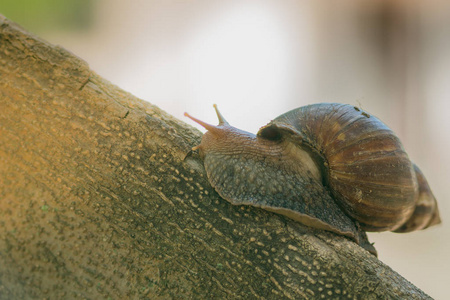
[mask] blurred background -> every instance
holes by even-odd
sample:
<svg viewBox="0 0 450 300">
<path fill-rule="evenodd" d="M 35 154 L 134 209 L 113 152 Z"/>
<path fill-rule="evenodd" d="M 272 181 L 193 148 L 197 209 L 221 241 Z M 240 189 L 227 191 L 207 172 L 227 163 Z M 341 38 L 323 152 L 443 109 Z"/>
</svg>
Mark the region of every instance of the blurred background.
<svg viewBox="0 0 450 300">
<path fill-rule="evenodd" d="M 442 0 L 384 0 L 374 1 L 352 0 L 330 1 L 321 0 L 289 1 L 268 0 L 264 1 L 174 0 L 157 1 L 151 0 L 0 0 L 0 13 L 52 43 L 60 45 L 87 61 L 94 71 L 122 88 L 191 124 L 182 114 L 186 111 L 203 120 L 215 124 L 216 118 L 211 104 L 217 103 L 225 117 L 234 126 L 253 132 L 277 116 L 293 108 L 317 102 L 340 102 L 358 106 L 379 117 L 399 135 L 412 160 L 418 164 L 426 175 L 439 203 L 443 224 L 425 231 L 406 234 L 378 233 L 368 235 L 378 250 L 381 260 L 436 299 L 448 299 L 450 276 L 450 207 L 449 200 L 450 156 L 450 29 L 450 2 Z"/>
</svg>

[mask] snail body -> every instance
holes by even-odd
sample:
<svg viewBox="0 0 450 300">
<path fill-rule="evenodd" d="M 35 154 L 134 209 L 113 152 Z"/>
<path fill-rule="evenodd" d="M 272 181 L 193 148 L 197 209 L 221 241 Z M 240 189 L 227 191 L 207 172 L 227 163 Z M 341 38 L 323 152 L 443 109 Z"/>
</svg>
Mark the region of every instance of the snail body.
<svg viewBox="0 0 450 300">
<path fill-rule="evenodd" d="M 349 105 L 330 103 L 322 103 L 298 108 L 281 115 L 259 130 L 257 135 L 240 130 L 229 125 L 215 106 L 219 121 L 218 127 L 208 124 L 185 114 L 208 130 L 203 136 L 201 144 L 193 149 L 199 151 L 210 183 L 222 197 L 236 205 L 252 205 L 285 215 L 306 225 L 344 235 L 362 244 L 360 228 L 365 231 L 387 231 L 406 232 L 426 228 L 440 222 L 436 201 L 421 171 L 410 160 L 397 136 L 381 121 L 358 108 Z"/>
</svg>

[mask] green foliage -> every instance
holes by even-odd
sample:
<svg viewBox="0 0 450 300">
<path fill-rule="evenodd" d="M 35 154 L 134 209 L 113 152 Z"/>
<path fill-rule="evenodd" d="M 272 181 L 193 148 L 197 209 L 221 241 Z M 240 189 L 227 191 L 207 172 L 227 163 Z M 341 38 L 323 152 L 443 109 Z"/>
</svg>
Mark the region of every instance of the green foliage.
<svg viewBox="0 0 450 300">
<path fill-rule="evenodd" d="M 87 28 L 91 25 L 93 5 L 93 0 L 66 0 L 62 1 L 58 0 L 0 0 L 0 13 L 17 23 L 21 24 L 22 27 L 30 29 L 36 33 L 46 31 L 82 30 Z"/>
</svg>

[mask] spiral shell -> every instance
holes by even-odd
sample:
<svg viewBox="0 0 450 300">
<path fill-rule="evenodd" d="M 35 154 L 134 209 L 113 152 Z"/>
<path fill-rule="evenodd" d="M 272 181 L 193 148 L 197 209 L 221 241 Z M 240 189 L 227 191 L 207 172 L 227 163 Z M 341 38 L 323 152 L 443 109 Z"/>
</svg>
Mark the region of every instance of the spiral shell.
<svg viewBox="0 0 450 300">
<path fill-rule="evenodd" d="M 390 129 L 377 118 L 372 116 L 358 108 L 348 105 L 323 103 L 303 107 L 287 112 L 260 129 L 257 136 L 269 139 L 287 139 L 296 144 L 309 150 L 320 160 L 325 182 L 336 200 L 346 213 L 359 222 L 362 228 L 367 231 L 375 231 L 396 230 L 410 219 L 414 212 L 419 198 L 418 190 L 419 186 L 413 164 L 410 160 L 399 139 Z M 436 201 L 434 197 L 425 201 L 435 203 L 428 205 L 432 210 L 428 214 L 434 213 L 438 216 Z M 428 186 L 422 174 L 424 185 Z M 410 230 L 418 226 L 408 226 Z M 426 192 L 431 192 L 428 187 Z"/>
</svg>

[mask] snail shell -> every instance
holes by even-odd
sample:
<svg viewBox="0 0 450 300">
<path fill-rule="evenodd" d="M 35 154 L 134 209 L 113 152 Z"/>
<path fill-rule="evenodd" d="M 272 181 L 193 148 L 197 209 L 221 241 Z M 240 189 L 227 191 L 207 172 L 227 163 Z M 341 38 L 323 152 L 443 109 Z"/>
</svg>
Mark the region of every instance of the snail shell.
<svg viewBox="0 0 450 300">
<path fill-rule="evenodd" d="M 257 135 L 242 131 L 229 125 L 215 106 L 219 121 L 218 127 L 208 124 L 185 114 L 208 130 L 203 136 L 201 144 L 193 149 L 198 149 L 211 184 L 222 197 L 234 204 L 256 206 L 285 215 L 306 225 L 334 232 L 351 238 L 360 244 L 362 238 L 358 226 L 367 231 L 392 231 L 405 232 L 424 228 L 440 222 L 436 201 L 422 173 L 410 160 L 397 136 L 381 121 L 358 108 L 349 105 L 324 103 L 311 105 L 292 110 L 278 117 L 260 129 Z"/>
</svg>

